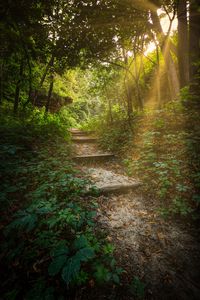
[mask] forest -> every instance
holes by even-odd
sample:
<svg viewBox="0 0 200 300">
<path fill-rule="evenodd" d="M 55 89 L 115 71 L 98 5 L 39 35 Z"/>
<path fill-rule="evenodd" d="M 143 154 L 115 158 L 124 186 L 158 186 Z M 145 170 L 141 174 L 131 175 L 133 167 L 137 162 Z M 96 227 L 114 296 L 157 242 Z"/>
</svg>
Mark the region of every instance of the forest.
<svg viewBox="0 0 200 300">
<path fill-rule="evenodd" d="M 200 46 L 200 0 L 1 0 L 0 9 L 1 44 L 0 49 L 0 195 L 0 236 L 1 300 L 142 300 L 200 300 Z"/>
</svg>

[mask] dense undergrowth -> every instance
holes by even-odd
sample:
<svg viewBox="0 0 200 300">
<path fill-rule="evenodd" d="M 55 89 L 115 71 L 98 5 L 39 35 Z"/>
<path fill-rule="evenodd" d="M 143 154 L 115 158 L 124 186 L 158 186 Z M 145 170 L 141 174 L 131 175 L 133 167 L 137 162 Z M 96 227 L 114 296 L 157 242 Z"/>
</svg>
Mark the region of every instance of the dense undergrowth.
<svg viewBox="0 0 200 300">
<path fill-rule="evenodd" d="M 15 117 L 7 110 L 2 110 L 0 127 L 1 141 L 0 153 L 1 163 L 1 251 L 2 292 L 1 298 L 5 300 L 18 299 L 68 299 L 80 291 L 76 287 L 91 287 L 103 284 L 118 284 L 120 280 L 121 269 L 117 267 L 113 254 L 113 246 L 106 242 L 106 237 L 104 233 L 99 233 L 95 225 L 96 210 L 98 206 L 95 200 L 96 191 L 93 187 L 89 196 L 86 188 L 88 181 L 81 173 L 76 170 L 70 161 L 70 136 L 67 130 L 70 126 L 57 115 L 44 115 L 43 111 L 35 110 Z"/>
<path fill-rule="evenodd" d="M 107 125 L 101 123 L 98 129 L 101 136 L 101 144 L 103 147 L 118 153 L 122 159 L 122 162 L 129 176 L 138 176 L 142 181 L 145 192 L 154 199 L 156 199 L 161 214 L 165 216 L 172 215 L 191 216 L 198 219 L 199 204 L 200 202 L 200 184 L 200 174 L 199 170 L 200 164 L 200 126 L 199 113 L 196 109 L 186 108 L 183 102 L 175 101 L 165 105 L 162 109 L 156 110 L 147 110 L 142 113 L 135 113 L 130 124 L 125 118 L 119 118 L 111 124 Z"/>
</svg>

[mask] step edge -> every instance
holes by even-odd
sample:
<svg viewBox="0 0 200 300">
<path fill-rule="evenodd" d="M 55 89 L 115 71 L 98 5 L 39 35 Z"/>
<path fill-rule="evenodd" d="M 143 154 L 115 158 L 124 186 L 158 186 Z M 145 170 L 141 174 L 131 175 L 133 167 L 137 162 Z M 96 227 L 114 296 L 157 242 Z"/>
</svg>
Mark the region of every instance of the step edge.
<svg viewBox="0 0 200 300">
<path fill-rule="evenodd" d="M 114 154 L 99 154 L 95 155 L 84 155 L 71 157 L 74 159 L 79 158 L 97 158 L 100 157 L 98 158 L 103 157 L 112 157 L 116 155 Z"/>
</svg>

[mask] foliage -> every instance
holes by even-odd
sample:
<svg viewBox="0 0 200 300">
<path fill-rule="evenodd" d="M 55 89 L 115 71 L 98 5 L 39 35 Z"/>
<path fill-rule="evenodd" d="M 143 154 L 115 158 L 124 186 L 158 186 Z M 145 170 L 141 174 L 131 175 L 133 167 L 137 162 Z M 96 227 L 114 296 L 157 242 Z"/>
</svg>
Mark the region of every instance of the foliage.
<svg viewBox="0 0 200 300">
<path fill-rule="evenodd" d="M 21 102 L 30 102 L 32 93 L 43 86 L 49 90 L 49 82 L 52 77 L 54 81 L 54 88 L 62 95 L 66 93 L 66 88 L 62 79 L 58 78 L 65 73 L 66 69 L 76 67 L 85 68 L 89 66 L 91 69 L 91 63 L 98 62 L 107 59 L 108 55 L 117 56 L 118 47 L 123 44 L 125 40 L 135 35 L 137 29 L 140 34 L 147 35 L 148 27 L 148 13 L 127 1 L 123 3 L 119 1 L 103 1 L 99 3 L 88 1 L 81 2 L 49 1 L 40 0 L 34 1 L 30 0 L 25 3 L 19 0 L 15 3 L 3 1 L 1 10 L 2 18 L 0 26 L 4 34 L 2 36 L 2 50 L 3 54 L 1 60 L 2 74 L 1 96 L 6 99 L 15 103 L 15 112 L 17 111 L 20 97 Z M 129 19 L 128 26 L 124 24 L 125 19 Z"/>
<path fill-rule="evenodd" d="M 128 176 L 137 176 L 142 180 L 144 190 L 149 196 L 157 199 L 160 212 L 165 216 L 171 214 L 186 216 L 191 215 L 195 216 L 199 206 L 199 184 L 197 178 L 199 178 L 199 146 L 198 142 L 200 134 L 199 119 L 197 118 L 198 112 L 186 110 L 180 101 L 167 103 L 166 106 L 159 110 L 148 110 L 134 119 L 132 127 L 135 131 L 128 131 L 125 126 L 122 127 L 120 121 L 110 128 L 102 130 L 102 145 L 114 151 L 121 148 L 122 161 Z"/>
<path fill-rule="evenodd" d="M 132 294 L 137 298 L 135 299 L 144 299 L 145 291 L 145 286 L 141 280 L 137 277 L 135 276 L 132 281 L 130 285 L 130 290 Z"/>
<path fill-rule="evenodd" d="M 104 148 L 107 148 L 108 150 L 116 152 L 119 151 L 119 152 L 124 150 L 127 146 L 130 140 L 132 135 L 131 133 L 131 129 L 129 126 L 129 125 L 126 120 L 123 120 L 118 122 L 117 121 L 117 125 L 115 122 L 111 128 L 109 128 L 111 129 L 104 134 L 103 135 L 103 130 L 105 130 L 105 128 L 106 127 L 102 128 L 101 134 L 102 132 L 102 136 L 100 139 L 101 146 Z M 118 146 L 120 145 L 121 147 Z M 116 128 L 115 126 L 116 124 Z"/>
<path fill-rule="evenodd" d="M 1 121 L 0 121 L 2 137 L 6 142 L 7 138 L 14 142 L 15 140 L 19 139 L 23 140 L 27 140 L 26 147 L 30 141 L 32 143 L 34 139 L 46 140 L 50 137 L 55 134 L 59 137 L 63 137 L 69 140 L 69 135 L 67 130 L 71 125 L 68 119 L 61 116 L 61 114 L 45 114 L 44 109 L 40 110 L 36 108 L 30 107 L 30 109 L 25 111 L 21 110 L 18 117 L 14 117 L 11 111 L 9 106 L 6 104 L 1 107 Z M 6 131 L 7 132 L 7 136 L 3 133 Z M 23 132 L 23 135 L 20 133 Z"/>
<path fill-rule="evenodd" d="M 69 137 L 66 136 L 67 125 L 64 129 L 59 122 L 58 117 L 49 115 L 45 120 L 42 112 L 34 111 L 21 120 L 2 113 L 1 134 L 2 138 L 1 153 L 1 168 L 3 172 L 1 176 L 2 181 L 1 190 L 1 227 L 3 231 L 4 241 L 1 246 L 2 263 L 1 268 L 3 272 L 2 283 L 2 295 L 3 299 L 56 299 L 73 295 L 75 287 L 87 285 L 91 280 L 96 284 L 111 282 L 118 284 L 122 270 L 116 267 L 116 263 L 113 257 L 113 247 L 106 242 L 104 235 L 99 236 L 95 223 L 97 205 L 91 191 L 91 196 L 86 196 L 88 192 L 87 187 L 89 183 L 80 173 L 74 169 L 69 160 L 70 156 Z"/>
<path fill-rule="evenodd" d="M 143 1 L 118 0 L 86 1 L 41 0 L 13 1 L 2 1 L 1 18 L 0 27 L 2 31 L 0 103 L 1 107 L 0 134 L 3 142 L 0 148 L 2 174 L 1 205 L 3 235 L 6 239 L 2 246 L 3 294 L 4 299 L 69 299 L 77 286 L 82 286 L 107 283 L 119 284 L 122 270 L 116 267 L 116 263 L 113 257 L 113 246 L 105 242 L 105 236 L 101 236 L 95 226 L 95 214 L 97 207 L 94 198 L 95 188 L 91 189 L 92 197 L 87 195 L 86 187 L 89 182 L 70 164 L 70 142 L 69 127 L 79 125 L 82 129 L 96 130 L 99 135 L 101 146 L 124 156 L 122 161 L 129 176 L 136 175 L 144 181 L 144 192 L 158 200 L 159 211 L 165 216 L 171 214 L 185 216 L 194 215 L 199 208 L 200 197 L 199 148 L 200 131 L 199 120 L 199 61 L 198 28 L 199 18 L 195 1 L 190 3 L 188 18 L 190 42 L 190 86 L 182 91 L 183 102 L 174 101 L 163 106 L 168 100 L 170 94 L 172 98 L 177 96 L 178 89 L 175 85 L 177 56 L 173 48 L 173 39 L 162 32 L 157 10 L 151 8 L 155 5 L 165 11 L 165 16 L 174 11 L 176 1 L 153 1 L 149 6 Z M 72 105 L 53 115 L 47 112 L 52 98 L 52 89 L 58 96 L 71 97 L 74 101 Z M 136 276 L 129 287 L 135 298 L 144 298 L 144 286 Z M 45 92 L 46 111 L 32 108 L 36 103 L 37 95 L 43 88 Z M 157 49 L 150 54 L 145 54 L 150 42 L 156 45 Z M 159 110 L 154 109 L 155 100 L 159 100 Z M 178 33 L 176 44 L 180 45 L 181 40 Z M 178 61 L 186 50 L 178 54 Z M 152 105 L 154 110 L 143 109 Z M 14 115 L 9 112 L 13 105 Z"/>
</svg>

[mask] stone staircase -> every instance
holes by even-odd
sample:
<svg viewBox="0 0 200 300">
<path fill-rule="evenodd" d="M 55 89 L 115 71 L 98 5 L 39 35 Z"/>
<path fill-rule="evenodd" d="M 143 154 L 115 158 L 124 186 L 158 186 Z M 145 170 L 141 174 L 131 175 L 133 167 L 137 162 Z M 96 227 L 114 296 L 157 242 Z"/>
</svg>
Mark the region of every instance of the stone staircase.
<svg viewBox="0 0 200 300">
<path fill-rule="evenodd" d="M 135 189 L 141 185 L 141 182 L 135 179 L 119 174 L 112 170 L 112 165 L 115 160 L 116 164 L 116 157 L 113 153 L 103 152 L 98 148 L 98 139 L 94 132 L 81 131 L 77 129 L 71 129 L 72 139 L 74 146 L 74 154 L 73 159 L 75 163 L 83 165 L 83 170 L 88 174 L 91 180 L 100 191 L 101 194 L 116 194 L 125 193 Z M 100 162 L 102 164 L 99 166 Z"/>
</svg>

